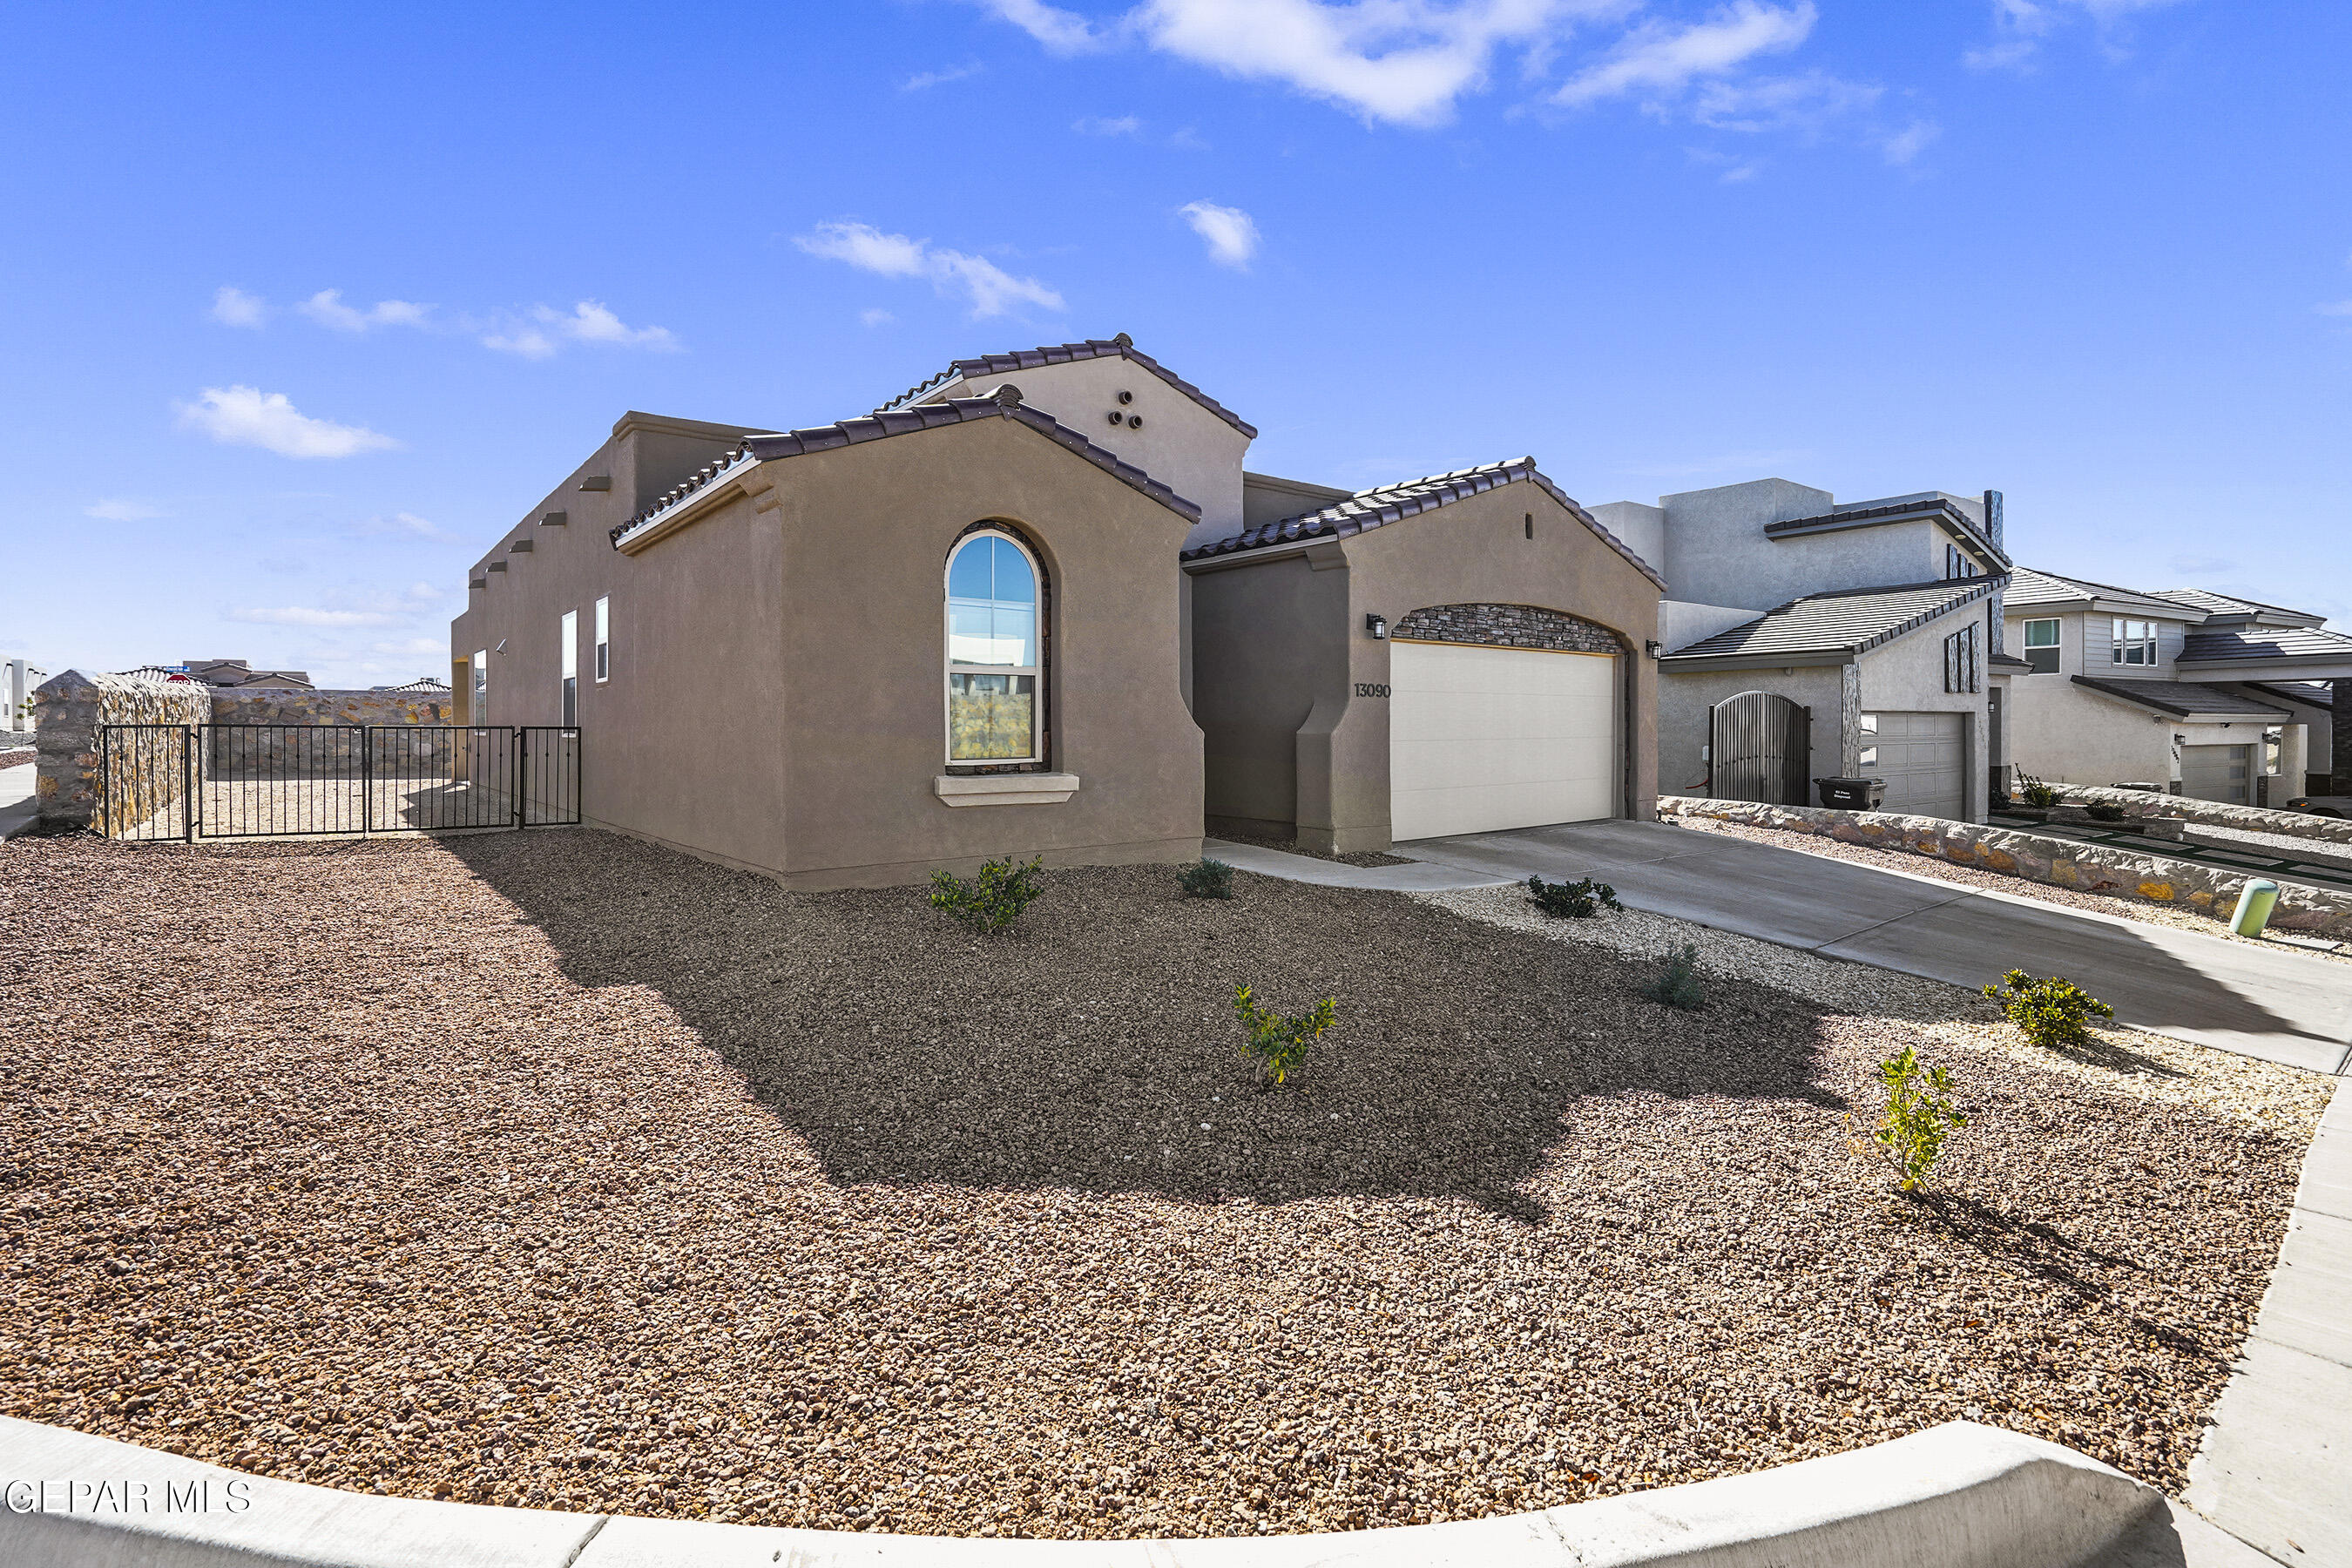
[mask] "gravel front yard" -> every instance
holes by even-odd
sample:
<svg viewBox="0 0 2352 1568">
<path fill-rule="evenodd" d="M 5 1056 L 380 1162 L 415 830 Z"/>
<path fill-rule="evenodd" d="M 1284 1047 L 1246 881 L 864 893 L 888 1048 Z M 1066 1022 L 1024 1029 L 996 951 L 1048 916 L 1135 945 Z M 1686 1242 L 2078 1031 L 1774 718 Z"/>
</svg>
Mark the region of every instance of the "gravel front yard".
<svg viewBox="0 0 2352 1568">
<path fill-rule="evenodd" d="M 1962 1415 L 2061 1439 L 2175 1491 L 2262 1289 L 2326 1080 L 2252 1062 L 2207 1072 L 2187 1058 L 2069 1062 L 1953 1033 L 1951 997 L 1803 996 L 1719 972 L 1704 1013 L 1675 1014 L 1634 994 L 1652 964 L 1621 952 L 1672 935 L 1604 921 L 1567 941 L 1403 897 L 1242 879 L 1232 904 L 1181 902 L 1164 867 L 1064 871 L 1009 937 L 969 937 L 908 889 L 808 895 L 598 832 L 443 841 L 132 848 L 86 838 L 22 839 L 0 851 L 1 989 L 21 1010 L 0 1037 L 1 1411 L 310 1482 L 426 1496 L 837 1528 L 1061 1536 L 1254 1533 L 1470 1517 L 1705 1478 L 1838 1451 Z M 1873 1064 L 1908 1039 L 1953 1068 L 1973 1122 L 1954 1140 L 1934 1202 L 1901 1201 L 1848 1142 L 1873 1121 Z M 1341 1026 L 1293 1092 L 1254 1092 L 1226 999 L 1239 979 L 1291 1010 L 1336 994 Z"/>
</svg>

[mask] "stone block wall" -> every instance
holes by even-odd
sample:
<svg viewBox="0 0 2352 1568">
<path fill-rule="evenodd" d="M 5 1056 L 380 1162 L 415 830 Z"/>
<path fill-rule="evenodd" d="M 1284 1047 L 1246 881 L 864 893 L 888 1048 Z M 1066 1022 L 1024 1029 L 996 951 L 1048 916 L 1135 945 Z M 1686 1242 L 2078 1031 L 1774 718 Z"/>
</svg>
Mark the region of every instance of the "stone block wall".
<svg viewBox="0 0 2352 1568">
<path fill-rule="evenodd" d="M 1660 797 L 1659 816 L 1706 817 L 1906 852 L 2001 875 L 2081 890 L 2145 900 L 2227 920 L 2250 876 L 2179 859 L 1941 818 L 1722 801 L 1686 796 Z M 2283 883 L 2272 927 L 2352 939 L 2352 896 Z"/>
<path fill-rule="evenodd" d="M 269 688 L 243 688 L 212 692 L 212 722 L 224 728 L 209 731 L 206 766 L 214 775 L 249 778 L 359 778 L 362 765 L 360 726 L 428 727 L 453 724 L 455 703 L 451 693 Z M 434 773 L 447 777 L 463 745 L 456 736 L 413 736 L 404 740 L 379 736 L 368 760 L 387 774 Z"/>
<path fill-rule="evenodd" d="M 2162 793 L 2108 787 L 2058 785 L 2069 801 L 2095 801 L 2116 805 L 2132 816 L 2146 817 L 2176 816 L 2193 822 L 2352 844 L 2352 818 L 2325 817 L 2304 812 L 2273 810 L 2201 800 Z"/>
<path fill-rule="evenodd" d="M 331 725 L 446 725 L 454 722 L 455 702 L 452 693 L 360 690 L 320 690 L 284 688 L 242 688 L 211 691 L 210 721 L 224 724 Z"/>
<path fill-rule="evenodd" d="M 1521 605 L 1461 604 L 1418 608 L 1404 616 L 1391 630 L 1392 638 L 1559 651 L 1613 654 L 1627 650 L 1622 638 L 1607 628 L 1564 612 Z"/>
<path fill-rule="evenodd" d="M 197 725 L 211 720 L 211 689 L 197 683 L 156 681 L 67 669 L 36 689 L 37 801 L 43 826 L 58 828 L 89 827 L 100 809 L 100 727 L 106 725 Z M 179 800 L 184 774 L 178 747 L 132 747 L 123 764 L 138 771 L 131 783 L 141 801 L 159 810 Z"/>
</svg>

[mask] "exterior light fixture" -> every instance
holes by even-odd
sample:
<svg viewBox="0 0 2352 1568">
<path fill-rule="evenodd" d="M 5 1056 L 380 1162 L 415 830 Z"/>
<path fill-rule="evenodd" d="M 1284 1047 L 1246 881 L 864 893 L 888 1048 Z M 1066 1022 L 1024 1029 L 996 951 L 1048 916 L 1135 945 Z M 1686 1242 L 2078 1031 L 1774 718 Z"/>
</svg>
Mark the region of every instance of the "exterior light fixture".
<svg viewBox="0 0 2352 1568">
<path fill-rule="evenodd" d="M 1644 653 L 1653 659 L 1662 657 L 1664 646 L 1658 639 L 1647 639 L 1644 644 Z"/>
<path fill-rule="evenodd" d="M 1370 637 L 1374 640 L 1386 640 L 1388 636 L 1388 623 L 1385 617 L 1377 614 L 1368 614 L 1365 618 L 1365 627 Z"/>
</svg>

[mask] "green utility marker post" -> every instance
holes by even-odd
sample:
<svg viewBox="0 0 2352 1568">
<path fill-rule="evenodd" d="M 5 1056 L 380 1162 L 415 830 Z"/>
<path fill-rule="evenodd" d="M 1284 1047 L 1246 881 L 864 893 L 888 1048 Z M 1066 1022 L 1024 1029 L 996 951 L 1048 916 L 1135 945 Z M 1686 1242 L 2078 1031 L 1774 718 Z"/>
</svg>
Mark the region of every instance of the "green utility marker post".
<svg viewBox="0 0 2352 1568">
<path fill-rule="evenodd" d="M 2247 937 L 2257 937 L 2262 934 L 2276 905 L 2280 890 L 2276 884 L 2266 880 L 2249 880 L 2242 891 L 2231 921 L 2231 929 L 2234 933 Z"/>
</svg>

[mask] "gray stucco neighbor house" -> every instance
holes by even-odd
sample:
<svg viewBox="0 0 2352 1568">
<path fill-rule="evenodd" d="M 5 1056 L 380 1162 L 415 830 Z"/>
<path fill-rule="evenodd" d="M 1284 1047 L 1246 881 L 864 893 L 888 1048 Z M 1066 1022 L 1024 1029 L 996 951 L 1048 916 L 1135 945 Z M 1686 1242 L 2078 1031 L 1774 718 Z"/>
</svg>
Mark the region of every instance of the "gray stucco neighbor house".
<svg viewBox="0 0 2352 1568">
<path fill-rule="evenodd" d="M 1773 479 L 1662 497 L 1654 506 L 1624 500 L 1593 508 L 1594 516 L 1664 571 L 1670 595 L 1661 607 L 1659 767 L 1662 791 L 1723 795 L 1737 786 L 1717 755 L 1717 713 L 1732 699 L 1753 693 L 1809 710 L 1809 752 L 1777 788 L 1783 804 L 1811 804 L 1807 780 L 1863 775 L 1886 781 L 1885 810 L 1983 821 L 1992 795 L 2006 792 L 2003 690 L 2021 666 L 2002 648 L 2000 600 L 2009 574 L 1998 491 L 1972 499 L 1935 490 L 1840 505 L 1831 492 Z"/>
<path fill-rule="evenodd" d="M 2012 745 L 2019 767 L 2054 781 L 2089 784 L 2139 784 L 2192 797 L 2244 805 L 2280 805 L 2301 795 L 2352 795 L 2352 638 L 2326 629 L 2322 616 L 2198 589 L 2138 590 L 2021 567 L 2005 596 L 2010 646 L 2027 659 L 2032 674 L 2015 684 Z"/>
</svg>

